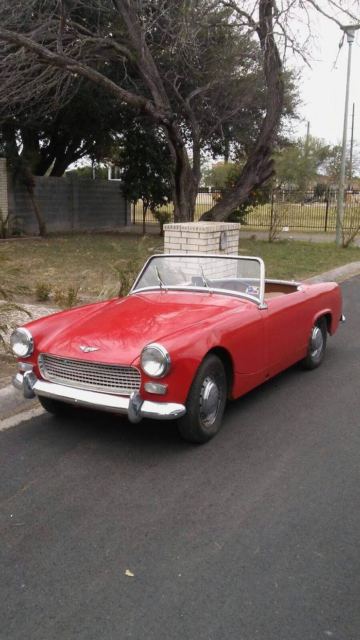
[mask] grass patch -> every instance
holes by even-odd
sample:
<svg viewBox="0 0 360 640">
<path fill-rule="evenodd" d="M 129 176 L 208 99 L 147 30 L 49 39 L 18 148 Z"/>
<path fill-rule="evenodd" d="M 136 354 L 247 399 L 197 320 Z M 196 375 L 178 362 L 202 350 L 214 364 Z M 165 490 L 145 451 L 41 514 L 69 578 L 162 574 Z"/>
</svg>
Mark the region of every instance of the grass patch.
<svg viewBox="0 0 360 640">
<path fill-rule="evenodd" d="M 282 279 L 290 279 L 301 280 L 316 274 L 324 272 L 350 262 L 360 261 L 360 247 L 354 247 L 345 249 L 339 248 L 333 243 L 319 243 L 285 240 L 269 243 L 264 240 L 240 240 L 239 254 L 258 255 L 264 260 L 267 276 Z"/>
<path fill-rule="evenodd" d="M 8 274 L 17 272 L 17 277 L 27 288 L 30 294 L 22 299 L 36 300 L 36 291 L 41 283 L 45 283 L 51 287 L 50 300 L 54 300 L 55 293 L 73 290 L 78 292 L 79 300 L 107 297 L 118 294 L 119 288 L 119 273 L 127 268 L 130 263 L 136 263 L 140 267 L 149 255 L 163 250 L 163 243 L 160 237 L 119 236 L 112 234 L 76 234 L 74 235 L 55 236 L 40 240 L 17 240 L 5 241 L 0 244 L 0 253 L 5 259 L 2 265 L 5 279 Z"/>
<path fill-rule="evenodd" d="M 40 283 L 47 283 L 51 286 L 50 303 L 54 302 L 55 291 L 78 291 L 79 302 L 117 295 L 121 286 L 121 279 L 131 266 L 131 272 L 139 270 L 146 258 L 152 254 L 163 250 L 162 240 L 156 236 L 141 237 L 128 235 L 117 236 L 108 234 L 86 235 L 79 235 L 54 236 L 43 240 L 20 240 L 4 241 L 0 243 L 0 255 L 5 259 L 2 263 L 3 279 L 14 279 L 29 291 L 28 295 L 19 299 L 36 301 L 36 290 Z M 267 276 L 282 279 L 302 279 L 310 276 L 353 261 L 360 261 L 360 248 L 338 249 L 334 243 L 312 243 L 293 241 L 281 241 L 270 244 L 262 240 L 241 239 L 239 253 L 245 255 L 255 255 L 264 258 Z"/>
</svg>

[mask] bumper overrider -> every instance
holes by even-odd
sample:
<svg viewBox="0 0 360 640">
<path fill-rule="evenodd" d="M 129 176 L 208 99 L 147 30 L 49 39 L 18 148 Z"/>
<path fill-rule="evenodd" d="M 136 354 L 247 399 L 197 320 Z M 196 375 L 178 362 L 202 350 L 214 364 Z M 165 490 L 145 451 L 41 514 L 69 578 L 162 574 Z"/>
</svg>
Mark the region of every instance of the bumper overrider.
<svg viewBox="0 0 360 640">
<path fill-rule="evenodd" d="M 135 391 L 129 397 L 119 396 L 75 388 L 68 386 L 45 381 L 37 378 L 33 371 L 19 372 L 13 377 L 13 386 L 23 392 L 25 398 L 33 398 L 37 396 L 49 398 L 69 404 L 121 414 L 125 414 L 132 423 L 137 423 L 143 418 L 148 418 L 160 420 L 168 420 L 180 418 L 187 412 L 184 405 L 175 403 L 157 402 L 142 399 L 139 392 Z"/>
</svg>

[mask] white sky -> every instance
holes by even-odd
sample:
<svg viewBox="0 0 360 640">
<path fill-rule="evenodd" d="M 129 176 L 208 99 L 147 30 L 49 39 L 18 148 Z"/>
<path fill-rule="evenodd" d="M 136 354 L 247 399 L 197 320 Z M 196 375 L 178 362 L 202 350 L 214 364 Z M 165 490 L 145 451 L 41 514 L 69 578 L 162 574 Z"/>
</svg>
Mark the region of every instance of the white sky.
<svg viewBox="0 0 360 640">
<path fill-rule="evenodd" d="M 321 138 L 336 144 L 342 140 L 343 123 L 344 115 L 348 46 L 346 38 L 336 61 L 339 50 L 338 46 L 341 39 L 342 32 L 337 25 L 323 18 L 318 18 L 316 27 L 317 37 L 317 42 L 312 51 L 313 58 L 311 68 L 302 67 L 302 79 L 300 85 L 300 97 L 303 103 L 299 110 L 300 115 L 305 120 L 295 125 L 294 131 L 297 137 L 306 135 L 306 122 L 310 120 L 310 129 L 313 136 Z M 352 104 L 355 103 L 355 115 L 354 140 L 360 143 L 360 30 L 358 30 L 352 48 L 352 68 L 350 90 L 348 132 L 348 141 L 350 138 Z"/>
</svg>

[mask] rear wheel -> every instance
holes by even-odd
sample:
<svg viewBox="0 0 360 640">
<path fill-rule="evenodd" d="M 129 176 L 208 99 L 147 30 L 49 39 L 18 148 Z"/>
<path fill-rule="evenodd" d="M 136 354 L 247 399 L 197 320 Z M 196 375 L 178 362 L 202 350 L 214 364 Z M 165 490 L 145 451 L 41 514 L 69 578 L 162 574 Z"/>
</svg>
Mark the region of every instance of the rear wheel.
<svg viewBox="0 0 360 640">
<path fill-rule="evenodd" d="M 305 358 L 302 362 L 303 367 L 310 370 L 319 367 L 323 360 L 325 355 L 327 337 L 327 324 L 325 318 L 320 318 L 314 325 L 312 328 L 307 354 Z"/>
<path fill-rule="evenodd" d="M 227 394 L 227 381 L 224 367 L 221 361 L 216 355 L 210 354 L 203 361 L 196 375 L 191 387 L 186 405 L 187 413 L 182 418 L 178 420 L 178 429 L 181 437 L 187 441 L 194 443 L 205 443 L 217 434 L 221 426 L 223 415 L 225 409 Z"/>
</svg>

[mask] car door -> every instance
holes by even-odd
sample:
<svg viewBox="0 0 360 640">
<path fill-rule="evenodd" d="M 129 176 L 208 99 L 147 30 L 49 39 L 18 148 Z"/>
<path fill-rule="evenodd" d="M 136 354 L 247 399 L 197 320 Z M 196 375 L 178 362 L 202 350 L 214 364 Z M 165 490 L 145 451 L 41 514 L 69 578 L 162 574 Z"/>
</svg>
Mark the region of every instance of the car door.
<svg viewBox="0 0 360 640">
<path fill-rule="evenodd" d="M 267 366 L 267 343 L 265 331 L 266 318 L 262 309 L 253 302 L 247 303 L 245 308 L 243 308 L 243 302 L 239 300 L 239 310 L 234 312 L 232 319 L 232 327 L 228 321 L 227 329 L 223 337 L 222 344 L 231 355 L 234 367 L 234 383 L 233 394 L 237 398 L 260 384 L 266 380 Z"/>
<path fill-rule="evenodd" d="M 307 304 L 308 300 L 304 291 L 300 289 L 287 294 L 282 294 L 273 297 L 267 301 L 267 307 L 264 311 L 265 329 L 267 357 L 268 376 L 274 375 L 290 366 L 300 359 L 305 355 L 308 339 Z"/>
</svg>

